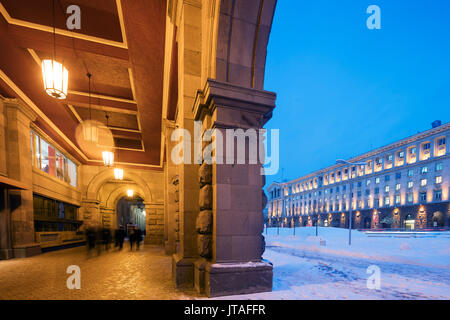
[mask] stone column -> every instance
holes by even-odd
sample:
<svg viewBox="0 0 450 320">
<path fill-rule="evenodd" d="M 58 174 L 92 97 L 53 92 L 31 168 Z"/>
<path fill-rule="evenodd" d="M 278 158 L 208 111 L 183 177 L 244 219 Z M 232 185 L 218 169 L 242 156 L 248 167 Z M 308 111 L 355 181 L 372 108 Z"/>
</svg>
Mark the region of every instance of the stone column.
<svg viewBox="0 0 450 320">
<path fill-rule="evenodd" d="M 33 197 L 32 188 L 32 168 L 31 153 L 30 130 L 30 123 L 36 119 L 35 113 L 26 105 L 21 100 L 15 99 L 4 99 L 4 105 L 6 112 L 6 157 L 8 177 L 14 179 L 23 183 L 29 187 L 27 190 L 12 190 L 8 192 L 9 196 L 8 203 L 10 204 L 12 245 L 15 257 L 26 257 L 41 253 L 40 245 L 35 242 L 34 227 Z"/>
<path fill-rule="evenodd" d="M 82 229 L 84 230 L 89 227 L 98 227 L 102 226 L 102 219 L 101 217 L 99 204 L 100 204 L 99 200 L 95 199 L 84 199 L 83 198 L 82 203 L 81 213 L 79 213 L 80 219 L 84 221 L 83 222 Z"/>
<path fill-rule="evenodd" d="M 202 29 L 202 1 L 198 0 L 178 1 L 176 18 L 178 51 L 178 77 L 179 81 L 177 118 L 176 123 L 179 127 L 192 134 L 194 130 L 194 116 L 192 112 L 192 108 L 196 95 L 197 89 L 201 87 Z M 178 165 L 178 195 L 179 213 L 176 217 L 177 221 L 175 223 L 178 229 L 177 233 L 179 240 L 176 253 L 173 255 L 172 268 L 173 280 L 177 288 L 192 288 L 194 284 L 194 263 L 198 257 L 197 248 L 197 239 L 195 225 L 199 209 L 198 200 L 199 196 L 198 177 L 198 164 L 193 163 L 192 159 L 188 159 L 189 154 L 185 153 L 186 159 L 183 163 Z M 183 136 L 184 143 L 193 151 L 193 137 Z M 172 161 L 170 153 L 167 160 Z"/>
<path fill-rule="evenodd" d="M 146 235 L 144 240 L 145 244 L 158 245 L 163 245 L 164 239 L 164 203 L 144 203 L 145 207 L 146 219 Z"/>
<path fill-rule="evenodd" d="M 116 209 L 113 208 L 101 207 L 100 208 L 101 223 L 102 227 L 110 229 L 116 229 L 117 227 L 117 222 Z"/>
<path fill-rule="evenodd" d="M 164 245 L 166 254 L 172 254 L 176 253 L 177 243 L 179 240 L 178 234 L 179 228 L 179 192 L 178 187 L 179 183 L 178 168 L 169 158 L 165 164 L 164 168 L 165 182 L 164 186 L 165 190 L 164 222 Z M 166 157 L 170 157 L 171 153 L 175 144 L 171 139 L 171 135 L 175 129 L 175 124 L 171 121 L 166 120 L 164 131 L 166 144 L 166 149 L 165 151 Z"/>
<path fill-rule="evenodd" d="M 218 150 L 217 135 L 213 147 L 217 161 L 212 163 L 210 177 L 208 167 L 204 163 L 200 168 L 200 214 L 197 220 L 197 247 L 199 258 L 196 263 L 195 278 L 197 290 L 202 291 L 202 284 L 209 297 L 236 294 L 242 294 L 269 291 L 272 289 L 272 264 L 261 259 L 264 248 L 263 229 L 263 204 L 262 189 L 265 182 L 260 163 L 249 154 L 255 144 L 258 152 L 258 131 L 270 118 L 275 105 L 275 93 L 251 89 L 209 79 L 203 91 L 198 93 L 193 110 L 197 120 L 203 121 L 203 129 L 214 129 L 222 133 L 223 141 L 222 155 Z M 254 130 L 257 139 L 251 143 L 245 143 L 245 164 L 237 164 L 237 145 L 239 139 L 235 139 L 231 130 Z M 223 149 L 232 139 L 234 142 L 234 155 Z"/>
</svg>

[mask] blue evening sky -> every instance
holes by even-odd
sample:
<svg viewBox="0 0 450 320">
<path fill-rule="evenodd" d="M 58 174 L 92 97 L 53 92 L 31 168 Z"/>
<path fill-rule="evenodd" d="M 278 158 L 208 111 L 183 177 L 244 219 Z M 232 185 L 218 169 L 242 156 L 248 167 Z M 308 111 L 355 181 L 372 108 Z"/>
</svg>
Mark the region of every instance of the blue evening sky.
<svg viewBox="0 0 450 320">
<path fill-rule="evenodd" d="M 444 123 L 450 121 L 450 1 L 446 0 L 318 0 L 310 1 L 278 0 L 267 56 L 265 89 L 277 93 L 277 105 L 272 118 L 265 127 L 280 129 L 280 169 L 278 175 L 267 177 L 267 187 L 272 181 L 282 181 L 282 168 L 284 168 L 284 179 L 293 179 L 333 164 L 337 158 L 349 158 L 425 130 L 431 128 L 431 122 L 439 119 Z M 370 30 L 366 27 L 367 7 L 374 4 L 381 8 L 381 30 Z"/>
</svg>

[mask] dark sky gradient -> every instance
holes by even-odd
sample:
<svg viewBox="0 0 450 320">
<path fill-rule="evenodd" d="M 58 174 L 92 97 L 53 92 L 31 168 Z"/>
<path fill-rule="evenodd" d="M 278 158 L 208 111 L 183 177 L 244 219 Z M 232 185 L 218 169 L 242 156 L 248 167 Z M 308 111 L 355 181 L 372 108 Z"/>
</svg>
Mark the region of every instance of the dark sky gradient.
<svg viewBox="0 0 450 320">
<path fill-rule="evenodd" d="M 308 1 L 278 0 L 268 51 L 265 90 L 277 92 L 277 107 L 272 118 L 266 127 L 280 129 L 280 169 L 278 175 L 267 177 L 267 187 L 272 181 L 282 181 L 282 168 L 284 168 L 284 179 L 293 179 L 333 164 L 337 158 L 349 158 L 382 146 L 416 133 L 431 128 L 431 122 L 438 119 L 444 123 L 450 121 L 450 1 L 446 0 L 368 0 L 320 0 Z M 367 7 L 373 3 L 381 7 L 381 30 L 370 30 L 366 27 Z"/>
</svg>

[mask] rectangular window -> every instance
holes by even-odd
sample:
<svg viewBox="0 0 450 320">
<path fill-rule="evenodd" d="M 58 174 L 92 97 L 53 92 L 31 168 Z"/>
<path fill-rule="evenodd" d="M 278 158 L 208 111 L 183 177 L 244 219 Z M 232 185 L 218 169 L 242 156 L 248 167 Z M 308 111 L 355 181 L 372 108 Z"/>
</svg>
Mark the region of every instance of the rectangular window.
<svg viewBox="0 0 450 320">
<path fill-rule="evenodd" d="M 425 143 L 425 145 L 424 143 L 422 147 L 423 149 L 424 150 L 429 150 L 431 148 L 431 144 L 429 143 Z"/>
<path fill-rule="evenodd" d="M 396 180 L 401 179 L 401 172 L 397 172 L 395 176 L 395 178 L 398 179 Z"/>
<path fill-rule="evenodd" d="M 390 186 L 385 186 L 385 192 L 389 192 L 390 190 Z"/>
<path fill-rule="evenodd" d="M 409 181 L 408 184 L 408 189 L 409 189 L 413 188 L 414 184 L 414 182 L 413 181 Z"/>
<path fill-rule="evenodd" d="M 412 177 L 414 173 L 415 172 L 411 169 L 409 170 L 408 171 L 408 177 Z"/>
<path fill-rule="evenodd" d="M 408 193 L 407 196 L 407 201 L 410 203 L 414 202 L 413 201 L 413 193 Z"/>
<path fill-rule="evenodd" d="M 442 199 L 442 190 L 436 190 L 434 194 L 434 197 L 435 201 L 441 201 Z"/>
<path fill-rule="evenodd" d="M 395 190 L 397 191 L 401 189 L 401 184 L 396 184 Z"/>
<path fill-rule="evenodd" d="M 401 203 L 401 196 L 400 195 L 396 195 L 395 200 L 395 204 L 397 204 L 397 205 Z"/>
<path fill-rule="evenodd" d="M 366 185 L 369 186 L 371 182 L 370 178 L 369 180 L 366 181 Z"/>
<path fill-rule="evenodd" d="M 77 186 L 77 165 L 65 156 L 53 146 L 36 134 L 35 132 L 31 131 L 32 143 L 31 142 L 32 152 L 32 165 L 37 168 L 75 187 Z"/>
<path fill-rule="evenodd" d="M 380 202 L 379 198 L 375 198 L 377 199 L 374 199 L 374 207 L 377 208 L 379 207 L 380 203 Z"/>
<path fill-rule="evenodd" d="M 375 195 L 376 194 L 379 194 L 379 189 L 377 186 L 374 190 Z"/>
<path fill-rule="evenodd" d="M 437 176 L 435 179 L 436 184 L 441 184 L 442 182 L 442 176 Z"/>
<path fill-rule="evenodd" d="M 388 196 L 384 198 L 384 204 L 385 206 L 389 206 L 390 204 L 390 197 Z"/>
<path fill-rule="evenodd" d="M 441 171 L 443 168 L 443 164 L 441 161 L 440 163 L 436 163 L 436 169 L 434 170 L 438 171 Z"/>
<path fill-rule="evenodd" d="M 422 174 L 426 174 L 428 172 L 428 168 L 429 167 L 425 166 L 421 168 L 421 172 Z"/>
<path fill-rule="evenodd" d="M 365 190 L 365 194 L 366 196 L 370 195 L 370 190 L 368 189 Z"/>
<path fill-rule="evenodd" d="M 419 195 L 419 200 L 421 203 L 426 202 L 427 198 L 427 193 L 425 192 L 421 192 Z"/>
<path fill-rule="evenodd" d="M 390 181 L 390 175 L 386 175 L 385 177 L 385 181 Z"/>
<path fill-rule="evenodd" d="M 437 144 L 439 145 L 437 146 L 441 146 L 446 144 L 446 139 L 445 138 L 441 138 L 442 139 L 439 139 Z"/>
<path fill-rule="evenodd" d="M 422 179 L 421 182 L 421 187 L 423 187 L 427 185 L 427 179 Z"/>
<path fill-rule="evenodd" d="M 375 183 L 378 184 L 380 183 L 380 179 L 378 176 L 375 180 Z"/>
</svg>

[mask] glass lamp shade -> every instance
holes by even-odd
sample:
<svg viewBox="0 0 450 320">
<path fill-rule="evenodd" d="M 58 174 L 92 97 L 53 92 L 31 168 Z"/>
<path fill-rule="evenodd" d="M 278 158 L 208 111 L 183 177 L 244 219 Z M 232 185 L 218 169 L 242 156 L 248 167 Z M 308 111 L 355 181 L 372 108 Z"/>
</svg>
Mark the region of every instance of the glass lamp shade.
<svg viewBox="0 0 450 320">
<path fill-rule="evenodd" d="M 131 198 L 131 196 L 132 198 L 134 194 L 134 190 L 129 189 L 128 191 L 127 189 L 127 196 Z"/>
<path fill-rule="evenodd" d="M 90 121 L 85 121 L 82 123 L 83 133 L 83 137 L 86 142 L 88 142 L 96 144 L 98 143 L 98 139 L 99 131 L 98 127 L 94 122 Z"/>
<path fill-rule="evenodd" d="M 114 176 L 116 180 L 123 180 L 123 177 L 124 173 L 123 169 L 117 168 L 115 168 L 114 171 Z"/>
<path fill-rule="evenodd" d="M 67 95 L 68 87 L 68 70 L 60 63 L 54 60 L 47 59 L 42 61 L 42 70 L 43 76 L 44 88 L 48 95 L 54 98 L 59 99 L 66 99 Z"/>
<path fill-rule="evenodd" d="M 113 166 L 114 162 L 114 154 L 112 152 L 108 151 L 103 151 L 102 153 L 104 165 L 108 167 Z"/>
</svg>

